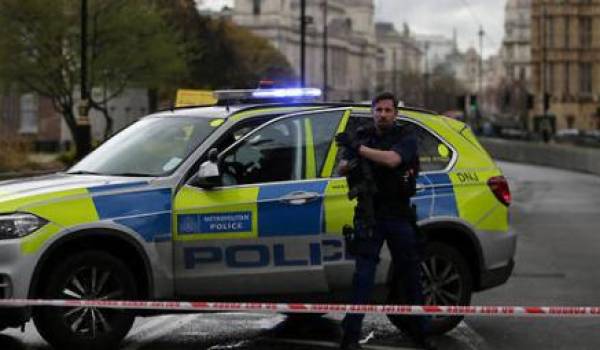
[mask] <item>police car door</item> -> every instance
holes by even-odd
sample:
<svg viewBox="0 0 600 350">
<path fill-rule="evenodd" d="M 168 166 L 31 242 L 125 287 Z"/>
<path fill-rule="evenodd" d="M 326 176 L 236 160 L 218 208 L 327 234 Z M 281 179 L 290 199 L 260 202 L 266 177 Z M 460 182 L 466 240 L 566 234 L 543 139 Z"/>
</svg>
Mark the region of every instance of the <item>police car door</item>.
<svg viewBox="0 0 600 350">
<path fill-rule="evenodd" d="M 175 199 L 175 288 L 178 295 L 235 296 L 265 294 L 302 294 L 327 291 L 328 287 L 322 265 L 321 238 L 325 225 L 323 198 L 329 180 L 320 177 L 323 167 L 332 166 L 333 160 L 326 159 L 335 134 L 349 117 L 349 110 L 337 108 L 286 115 L 263 124 L 223 151 L 220 156 L 223 186 L 212 190 L 205 190 L 187 185 L 180 190 Z M 316 136 L 314 125 L 325 125 Z"/>
</svg>

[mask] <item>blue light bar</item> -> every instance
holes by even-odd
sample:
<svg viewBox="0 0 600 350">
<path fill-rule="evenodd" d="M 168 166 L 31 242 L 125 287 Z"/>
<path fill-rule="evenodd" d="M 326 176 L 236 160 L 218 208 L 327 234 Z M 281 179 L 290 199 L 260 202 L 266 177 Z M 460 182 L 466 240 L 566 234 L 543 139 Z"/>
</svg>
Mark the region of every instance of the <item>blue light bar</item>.
<svg viewBox="0 0 600 350">
<path fill-rule="evenodd" d="M 301 97 L 320 97 L 322 93 L 320 89 L 316 88 L 289 88 L 285 89 L 263 89 L 257 90 L 252 92 L 252 96 L 256 98 L 278 98 Z"/>
</svg>

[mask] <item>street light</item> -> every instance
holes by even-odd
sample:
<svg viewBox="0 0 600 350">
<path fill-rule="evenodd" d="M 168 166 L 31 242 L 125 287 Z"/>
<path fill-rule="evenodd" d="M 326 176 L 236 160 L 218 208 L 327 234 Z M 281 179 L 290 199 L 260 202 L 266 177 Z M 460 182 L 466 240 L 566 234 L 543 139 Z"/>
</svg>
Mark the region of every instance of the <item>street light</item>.
<svg viewBox="0 0 600 350">
<path fill-rule="evenodd" d="M 301 38 L 300 45 L 300 64 L 301 78 L 300 83 L 301 87 L 305 87 L 305 63 L 306 29 L 306 0 L 300 0 L 300 34 Z"/>
<path fill-rule="evenodd" d="M 326 101 L 328 100 L 328 0 L 323 0 L 323 36 L 322 40 L 323 44 L 323 86 L 322 90 L 323 94 L 323 100 Z"/>
</svg>

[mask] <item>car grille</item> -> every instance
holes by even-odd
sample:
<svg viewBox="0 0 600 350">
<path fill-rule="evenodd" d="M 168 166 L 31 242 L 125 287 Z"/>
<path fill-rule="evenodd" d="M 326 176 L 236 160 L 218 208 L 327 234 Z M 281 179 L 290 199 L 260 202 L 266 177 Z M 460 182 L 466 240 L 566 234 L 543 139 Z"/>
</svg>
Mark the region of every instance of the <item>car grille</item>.
<svg viewBox="0 0 600 350">
<path fill-rule="evenodd" d="M 6 299 L 10 298 L 12 293 L 11 290 L 11 285 L 9 277 L 6 275 L 0 275 L 0 299 Z"/>
</svg>

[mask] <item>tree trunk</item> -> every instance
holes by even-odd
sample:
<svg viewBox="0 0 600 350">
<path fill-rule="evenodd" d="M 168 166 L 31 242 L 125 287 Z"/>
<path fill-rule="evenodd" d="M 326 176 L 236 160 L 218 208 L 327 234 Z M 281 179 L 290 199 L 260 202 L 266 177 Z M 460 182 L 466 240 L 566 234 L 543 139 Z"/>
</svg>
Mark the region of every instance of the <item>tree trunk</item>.
<svg viewBox="0 0 600 350">
<path fill-rule="evenodd" d="M 73 135 L 76 148 L 76 152 L 75 157 L 76 160 L 80 160 L 92 151 L 91 142 L 91 129 L 90 125 L 77 125 L 74 135 Z"/>
<path fill-rule="evenodd" d="M 80 160 L 85 156 L 92 150 L 91 143 L 91 129 L 90 125 L 78 125 L 76 122 L 76 118 L 73 112 L 73 107 L 64 106 L 61 111 L 63 115 L 71 133 L 73 140 L 75 148 L 75 160 Z"/>
</svg>

